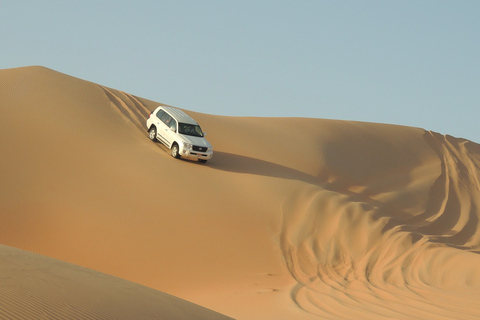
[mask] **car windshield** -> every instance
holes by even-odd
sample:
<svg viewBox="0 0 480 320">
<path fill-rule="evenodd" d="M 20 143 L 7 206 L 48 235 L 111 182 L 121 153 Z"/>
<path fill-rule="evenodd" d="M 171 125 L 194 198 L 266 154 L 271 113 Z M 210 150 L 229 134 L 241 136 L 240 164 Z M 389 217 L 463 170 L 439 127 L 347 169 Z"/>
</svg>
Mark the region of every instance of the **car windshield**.
<svg viewBox="0 0 480 320">
<path fill-rule="evenodd" d="M 179 123 L 179 133 L 192 136 L 203 137 L 203 133 L 199 125 L 196 125 L 184 123 Z"/>
</svg>

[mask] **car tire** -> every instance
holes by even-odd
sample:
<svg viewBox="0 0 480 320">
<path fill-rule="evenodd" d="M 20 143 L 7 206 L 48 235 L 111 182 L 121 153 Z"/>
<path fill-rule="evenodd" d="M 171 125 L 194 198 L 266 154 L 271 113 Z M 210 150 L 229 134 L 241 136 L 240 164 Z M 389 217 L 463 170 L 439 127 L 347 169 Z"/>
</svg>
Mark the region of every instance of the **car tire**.
<svg viewBox="0 0 480 320">
<path fill-rule="evenodd" d="M 157 133 L 157 131 L 155 126 L 152 126 L 149 131 L 149 136 L 150 140 L 154 141 L 158 140 L 156 139 Z"/>
<path fill-rule="evenodd" d="M 208 161 L 204 159 L 198 159 L 199 162 L 204 164 L 205 163 Z"/>
<path fill-rule="evenodd" d="M 174 143 L 171 148 L 171 153 L 172 157 L 176 158 L 177 159 L 181 158 L 180 157 L 179 147 L 177 143 Z"/>
</svg>

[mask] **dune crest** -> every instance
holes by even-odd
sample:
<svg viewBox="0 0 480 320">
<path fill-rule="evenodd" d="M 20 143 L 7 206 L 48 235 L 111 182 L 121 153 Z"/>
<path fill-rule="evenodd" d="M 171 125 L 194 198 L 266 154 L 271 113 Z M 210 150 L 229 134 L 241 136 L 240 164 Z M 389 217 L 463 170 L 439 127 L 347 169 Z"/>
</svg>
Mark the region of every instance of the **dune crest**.
<svg viewBox="0 0 480 320">
<path fill-rule="evenodd" d="M 0 288 L 0 310 L 9 315 L 39 310 L 25 299 L 15 306 L 9 297 L 14 288 L 24 287 L 19 294 L 25 298 L 37 286 L 49 299 L 40 309 L 62 317 L 65 302 L 52 287 L 40 285 L 47 277 L 65 293 L 78 319 L 116 317 L 115 307 L 127 316 L 140 312 L 131 302 L 132 294 L 151 311 L 180 318 L 191 311 L 199 319 L 222 319 L 218 312 L 237 319 L 476 319 L 480 317 L 480 260 L 479 256 L 480 146 L 470 141 L 410 127 L 337 120 L 284 118 L 223 117 L 185 110 L 199 122 L 214 147 L 214 157 L 207 165 L 173 159 L 163 145 L 149 141 L 144 123 L 150 113 L 159 103 L 40 67 L 0 70 L 0 143 L 3 152 L 0 162 L 0 239 L 1 251 L 20 263 L 27 258 L 37 270 L 36 277 L 20 280 L 28 271 L 17 272 L 3 263 L 3 274 L 10 286 Z M 90 292 L 95 299 L 115 291 L 116 300 L 101 308 L 85 297 Z M 169 294 L 194 303 L 179 302 L 179 309 L 168 309 Z M 64 265 L 48 256 L 74 265 Z M 34 256 L 13 247 L 41 255 Z M 67 272 L 71 277 L 56 277 Z"/>
</svg>

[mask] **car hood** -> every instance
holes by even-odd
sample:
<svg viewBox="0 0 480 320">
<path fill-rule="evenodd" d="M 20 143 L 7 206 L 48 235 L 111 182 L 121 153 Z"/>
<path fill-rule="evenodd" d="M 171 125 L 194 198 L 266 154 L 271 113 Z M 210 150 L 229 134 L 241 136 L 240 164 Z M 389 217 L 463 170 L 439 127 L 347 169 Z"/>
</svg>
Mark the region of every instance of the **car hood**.
<svg viewBox="0 0 480 320">
<path fill-rule="evenodd" d="M 205 147 L 212 147 L 210 143 L 203 137 L 198 137 L 185 135 L 181 135 L 182 139 L 186 142 L 190 143 L 193 145 Z"/>
</svg>

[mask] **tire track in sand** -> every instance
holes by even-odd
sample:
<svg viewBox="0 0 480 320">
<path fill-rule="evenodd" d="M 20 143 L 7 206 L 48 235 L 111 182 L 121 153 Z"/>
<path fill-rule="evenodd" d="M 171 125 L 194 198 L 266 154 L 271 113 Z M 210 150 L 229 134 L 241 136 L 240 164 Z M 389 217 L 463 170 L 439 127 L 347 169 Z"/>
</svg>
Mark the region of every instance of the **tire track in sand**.
<svg viewBox="0 0 480 320">
<path fill-rule="evenodd" d="M 283 223 L 280 235 L 280 244 L 287 266 L 297 283 L 291 290 L 291 299 L 300 308 L 323 319 L 366 319 L 375 314 L 381 319 L 478 319 L 480 315 L 480 256 L 478 252 L 480 245 L 479 225 L 480 191 L 480 146 L 472 142 L 426 131 L 424 137 L 429 146 L 436 152 L 441 163 L 441 173 L 431 188 L 425 210 L 413 217 L 406 214 L 402 219 L 398 219 L 398 212 L 388 213 L 388 206 L 381 206 L 369 198 L 338 191 L 333 191 L 310 185 L 285 202 L 282 211 Z"/>
<path fill-rule="evenodd" d="M 148 134 L 146 126 L 146 121 L 151 111 L 147 105 L 143 103 L 140 99 L 128 93 L 100 86 L 109 100 L 114 110 L 119 113 L 119 115 L 129 123 L 135 126 L 141 132 L 143 136 L 148 137 Z M 170 150 L 161 143 L 155 144 L 162 150 L 168 154 Z"/>
<path fill-rule="evenodd" d="M 134 96 L 124 92 L 115 90 L 100 86 L 105 93 L 107 97 L 110 101 L 115 110 L 125 119 L 130 123 L 134 125 L 141 131 L 145 134 L 146 130 L 145 125 L 146 119 L 148 118 L 150 111 L 146 105 L 142 103 L 139 99 Z"/>
</svg>

